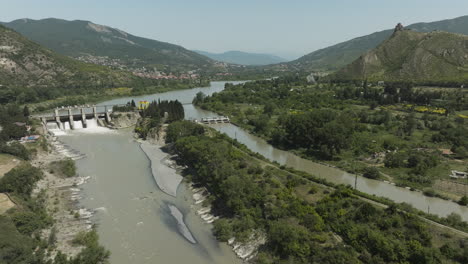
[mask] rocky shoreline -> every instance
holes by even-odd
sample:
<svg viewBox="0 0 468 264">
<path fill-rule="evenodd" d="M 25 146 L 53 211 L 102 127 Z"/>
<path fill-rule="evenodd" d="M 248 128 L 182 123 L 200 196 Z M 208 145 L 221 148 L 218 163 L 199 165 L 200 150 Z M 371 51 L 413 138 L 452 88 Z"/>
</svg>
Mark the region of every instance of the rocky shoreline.
<svg viewBox="0 0 468 264">
<path fill-rule="evenodd" d="M 160 149 L 165 146 L 165 138 L 167 125 L 163 125 L 160 129 L 151 133 L 146 140 L 142 141 L 141 144 L 142 149 L 151 161 L 153 170 L 153 164 L 160 164 L 164 166 L 158 166 L 172 169 L 170 174 L 155 176 L 155 173 L 160 173 L 157 171 L 153 171 L 153 175 L 161 190 L 175 197 L 177 188 L 183 178 L 179 173 L 183 168 L 176 163 L 174 159 L 177 156 L 171 156 Z M 229 239 L 228 244 L 237 256 L 244 261 L 248 261 L 257 255 L 257 253 L 260 246 L 266 243 L 266 237 L 264 233 L 260 231 L 257 231 L 252 233 L 248 242 L 237 242 L 235 237 Z M 212 214 L 210 206 L 204 206 L 203 203 L 211 194 L 204 187 L 200 188 L 195 187 L 193 183 L 187 183 L 188 187 L 192 194 L 193 204 L 191 207 L 201 219 L 203 221 L 207 224 L 213 224 L 219 217 Z M 178 215 L 178 221 L 179 223 L 183 222 L 183 216 Z M 177 218 L 174 214 L 174 208 L 170 208 L 173 216 Z M 152 156 L 155 150 L 156 148 L 157 150 L 156 156 Z M 193 243 L 195 240 L 193 241 L 186 236 L 187 239 Z M 178 176 L 174 178 L 174 174 Z"/>
<path fill-rule="evenodd" d="M 248 242 L 236 242 L 236 238 L 234 236 L 228 240 L 228 244 L 239 258 L 245 261 L 249 260 L 256 256 L 257 253 L 260 246 L 266 243 L 266 236 L 262 231 L 257 230 L 251 234 Z M 197 207 L 196 213 L 206 224 L 211 224 L 219 218 L 219 217 L 212 214 L 210 206 L 203 206 L 203 202 L 211 195 L 204 187 L 200 188 L 196 188 L 193 183 L 188 187 L 192 192 L 192 197 L 194 201 L 195 205 L 192 207 Z"/>
<path fill-rule="evenodd" d="M 49 215 L 53 218 L 53 225 L 46 229 L 42 230 L 41 237 L 47 241 L 53 232 L 55 237 L 55 246 L 54 250 L 50 252 L 50 258 L 53 259 L 59 250 L 68 257 L 74 257 L 85 247 L 71 243 L 78 233 L 90 231 L 93 227 L 93 222 L 89 219 L 93 216 L 93 211 L 80 207 L 78 201 L 81 197 L 80 193 L 81 191 L 80 185 L 84 184 L 91 178 L 88 176 L 78 176 L 67 178 L 56 175 L 48 167 L 51 162 L 58 161 L 68 158 L 76 160 L 85 156 L 62 143 L 55 136 L 45 135 L 49 147 L 49 151 L 40 151 L 31 162 L 32 165 L 39 168 L 43 171 L 44 177 L 37 183 L 32 195 L 36 196 L 41 193 L 45 193 L 45 206 Z"/>
</svg>

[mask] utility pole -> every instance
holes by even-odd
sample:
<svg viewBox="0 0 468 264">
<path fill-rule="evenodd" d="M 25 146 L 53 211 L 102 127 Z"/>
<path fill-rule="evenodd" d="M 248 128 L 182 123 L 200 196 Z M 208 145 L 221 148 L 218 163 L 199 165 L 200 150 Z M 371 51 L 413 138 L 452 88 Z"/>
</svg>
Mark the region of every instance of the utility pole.
<svg viewBox="0 0 468 264">
<path fill-rule="evenodd" d="M 351 164 L 352 172 L 354 173 L 355 177 L 355 182 L 354 187 L 356 191 L 357 189 L 357 172 L 355 168 L 355 164 L 353 163 Z"/>
<path fill-rule="evenodd" d="M 467 196 L 467 192 L 468 180 L 468 176 L 464 179 L 466 179 L 466 183 L 464 185 L 465 196 Z"/>
<path fill-rule="evenodd" d="M 357 190 L 357 173 L 355 173 L 355 190 Z"/>
</svg>

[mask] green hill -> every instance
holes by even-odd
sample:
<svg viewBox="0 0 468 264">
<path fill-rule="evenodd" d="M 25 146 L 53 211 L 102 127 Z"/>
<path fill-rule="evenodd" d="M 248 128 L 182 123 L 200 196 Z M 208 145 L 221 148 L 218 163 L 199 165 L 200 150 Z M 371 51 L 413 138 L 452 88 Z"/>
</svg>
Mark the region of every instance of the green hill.
<svg viewBox="0 0 468 264">
<path fill-rule="evenodd" d="M 426 82 L 462 82 L 468 80 L 468 36 L 464 35 L 438 31 L 427 33 L 422 33 L 409 30 L 396 30 L 391 37 L 376 48 L 366 53 L 350 64 L 346 66 L 337 72 L 334 77 L 341 79 L 368 79 L 374 81 L 403 81 Z"/>
<path fill-rule="evenodd" d="M 83 63 L 62 55 L 57 54 L 27 39 L 18 33 L 12 30 L 0 25 L 0 85 L 12 87 L 59 87 L 106 86 L 112 86 L 122 84 L 135 78 L 129 73 L 121 71 L 115 71 L 105 67 Z"/>
<path fill-rule="evenodd" d="M 393 32 L 393 29 L 378 32 L 368 35 L 360 37 L 347 41 L 322 49 L 315 51 L 287 64 L 299 70 L 312 71 L 334 71 L 350 63 L 366 52 L 376 47 L 391 36 Z M 428 23 L 418 23 L 410 25 L 406 27 L 415 31 L 422 32 L 429 32 L 437 30 L 468 35 L 468 16 L 464 16 L 457 18 Z"/>
<path fill-rule="evenodd" d="M 266 65 L 284 62 L 288 60 L 274 55 L 269 54 L 255 53 L 251 53 L 239 51 L 229 51 L 222 53 L 212 53 L 204 51 L 194 51 L 200 54 L 208 57 L 214 60 L 230 63 L 242 65 L 254 65 L 252 66 L 261 65 Z"/>
<path fill-rule="evenodd" d="M 212 66 L 213 61 L 206 57 L 176 45 L 131 35 L 118 29 L 95 24 L 91 22 L 78 20 L 72 21 L 51 18 L 39 20 L 22 19 L 3 24 L 22 34 L 28 38 L 58 53 L 76 58 L 81 57 L 85 57 L 89 62 L 108 60 L 103 63 L 98 64 L 121 65 L 132 68 L 145 67 L 155 67 L 159 70 L 164 70 L 195 69 Z"/>
</svg>

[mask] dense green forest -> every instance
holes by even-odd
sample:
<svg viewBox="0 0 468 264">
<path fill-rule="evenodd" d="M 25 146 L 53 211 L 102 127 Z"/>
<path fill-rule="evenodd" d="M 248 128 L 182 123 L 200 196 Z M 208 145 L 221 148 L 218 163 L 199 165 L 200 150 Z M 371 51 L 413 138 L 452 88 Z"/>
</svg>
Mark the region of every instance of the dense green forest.
<svg viewBox="0 0 468 264">
<path fill-rule="evenodd" d="M 448 178 L 451 169 L 466 171 L 468 166 L 468 89 L 464 88 L 415 87 L 410 83 L 391 83 L 381 84 L 362 82 L 308 84 L 302 76 L 294 76 L 235 85 L 227 84 L 225 90 L 207 97 L 200 93 L 193 102 L 202 108 L 230 116 L 234 123 L 266 139 L 275 146 L 292 151 L 304 157 L 326 161 L 352 172 L 358 172 L 370 177 L 393 180 L 399 184 L 425 190 L 428 195 L 437 195 L 430 187 L 440 179 Z M 449 155 L 441 155 L 445 148 Z"/>
<path fill-rule="evenodd" d="M 252 233 L 266 235 L 266 244 L 260 247 L 258 255 L 253 259 L 253 263 L 429 263 L 463 263 L 467 261 L 468 247 L 466 239 L 461 239 L 426 224 L 416 216 L 399 210 L 399 206 L 392 204 L 385 210 L 359 198 L 353 189 L 342 186 L 332 188 L 310 181 L 308 175 L 292 173 L 277 167 L 257 155 L 252 153 L 244 146 L 222 134 L 187 121 L 171 123 L 167 130 L 166 140 L 171 153 L 178 155 L 177 162 L 188 167 L 184 172 L 185 177 L 198 186 L 206 187 L 210 194 L 208 199 L 216 215 L 222 217 L 214 223 L 214 234 L 223 242 L 235 236 L 236 241 L 250 241 Z"/>
</svg>

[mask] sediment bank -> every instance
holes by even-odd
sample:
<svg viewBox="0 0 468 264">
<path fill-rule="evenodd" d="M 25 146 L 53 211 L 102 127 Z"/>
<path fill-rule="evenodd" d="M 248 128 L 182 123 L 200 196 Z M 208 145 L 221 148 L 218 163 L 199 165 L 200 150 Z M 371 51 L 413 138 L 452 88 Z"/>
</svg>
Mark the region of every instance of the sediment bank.
<svg viewBox="0 0 468 264">
<path fill-rule="evenodd" d="M 162 146 L 152 144 L 144 140 L 140 145 L 141 148 L 151 162 L 151 168 L 152 174 L 158 186 L 162 191 L 171 196 L 176 197 L 177 195 L 177 189 L 179 185 L 183 179 L 183 177 L 176 173 L 176 171 L 163 163 L 168 154 L 163 152 L 161 149 Z"/>
</svg>

